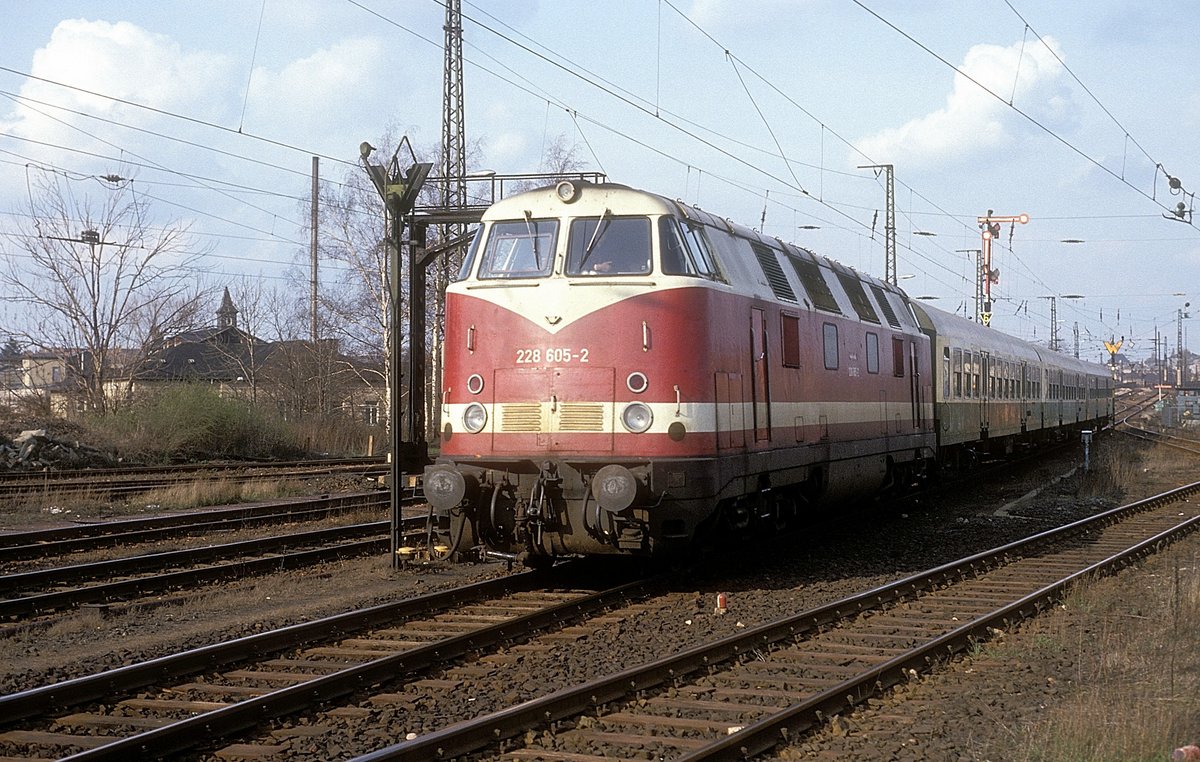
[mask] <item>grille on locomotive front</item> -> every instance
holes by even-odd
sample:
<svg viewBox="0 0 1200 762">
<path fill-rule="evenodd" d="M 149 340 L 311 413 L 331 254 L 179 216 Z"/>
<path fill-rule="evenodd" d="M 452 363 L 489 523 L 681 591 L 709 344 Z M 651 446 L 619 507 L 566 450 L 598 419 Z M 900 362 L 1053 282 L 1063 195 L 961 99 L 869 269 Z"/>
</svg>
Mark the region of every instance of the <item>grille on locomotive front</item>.
<svg viewBox="0 0 1200 762">
<path fill-rule="evenodd" d="M 564 432 L 599 432 L 604 430 L 604 405 L 596 403 L 562 403 L 558 429 Z"/>
<path fill-rule="evenodd" d="M 605 404 L 601 403 L 558 403 L 557 409 L 550 417 L 549 427 L 545 419 L 545 406 L 540 403 L 507 403 L 500 406 L 500 425 L 499 429 L 501 433 L 535 433 L 549 430 L 563 432 L 581 433 L 586 432 L 602 432 L 606 430 Z"/>
</svg>

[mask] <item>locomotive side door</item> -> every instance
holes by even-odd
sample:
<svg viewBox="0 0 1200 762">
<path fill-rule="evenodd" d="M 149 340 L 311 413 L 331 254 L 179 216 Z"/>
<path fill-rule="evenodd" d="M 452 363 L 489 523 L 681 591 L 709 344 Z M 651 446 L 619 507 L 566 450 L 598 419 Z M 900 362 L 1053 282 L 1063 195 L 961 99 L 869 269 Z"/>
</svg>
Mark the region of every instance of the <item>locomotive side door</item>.
<svg viewBox="0 0 1200 762">
<path fill-rule="evenodd" d="M 742 374 L 719 371 L 715 373 L 716 430 L 718 450 L 736 450 L 744 448 L 746 443 L 745 418 L 743 401 Z"/>
<path fill-rule="evenodd" d="M 751 365 L 753 422 L 756 442 L 770 440 L 770 409 L 767 325 L 765 311 L 758 308 L 751 308 L 751 342 L 752 360 Z"/>
</svg>

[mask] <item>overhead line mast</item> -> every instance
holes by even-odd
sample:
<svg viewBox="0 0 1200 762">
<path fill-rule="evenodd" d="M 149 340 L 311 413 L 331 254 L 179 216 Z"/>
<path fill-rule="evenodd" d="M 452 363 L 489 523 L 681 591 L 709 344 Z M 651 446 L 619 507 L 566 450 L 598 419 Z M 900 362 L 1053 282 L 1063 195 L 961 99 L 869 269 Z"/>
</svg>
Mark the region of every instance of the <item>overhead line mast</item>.
<svg viewBox="0 0 1200 762">
<path fill-rule="evenodd" d="M 897 285 L 898 281 L 896 253 L 896 235 L 894 189 L 894 166 L 890 164 L 861 165 L 858 169 L 875 169 L 877 178 L 881 170 L 886 173 L 885 220 L 885 281 L 893 285 Z"/>
<path fill-rule="evenodd" d="M 444 66 L 441 170 L 442 180 L 440 199 L 441 208 L 446 211 L 463 209 L 467 206 L 464 90 L 461 0 L 447 0 L 444 28 Z M 432 372 L 429 381 L 433 390 L 441 388 L 446 289 L 462 258 L 462 245 L 449 249 L 444 256 L 438 259 L 435 267 L 434 296 L 435 311 L 433 330 Z M 466 225 L 459 221 L 444 225 L 442 242 L 459 241 L 466 231 Z M 428 408 L 426 421 L 436 424 L 437 394 L 430 394 L 427 398 Z"/>
</svg>

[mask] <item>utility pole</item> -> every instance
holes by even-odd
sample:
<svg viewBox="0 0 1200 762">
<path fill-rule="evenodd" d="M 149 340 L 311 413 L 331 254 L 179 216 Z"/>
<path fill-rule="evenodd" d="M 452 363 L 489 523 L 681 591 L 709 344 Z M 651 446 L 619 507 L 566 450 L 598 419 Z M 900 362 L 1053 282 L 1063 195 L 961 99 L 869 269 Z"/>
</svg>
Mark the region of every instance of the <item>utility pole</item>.
<svg viewBox="0 0 1200 762">
<path fill-rule="evenodd" d="M 310 303 L 311 307 L 310 326 L 310 336 L 314 352 L 319 337 L 318 326 L 318 215 L 319 156 L 312 156 L 311 198 L 311 229 L 310 252 L 311 265 L 310 286 Z"/>
<path fill-rule="evenodd" d="M 1079 360 L 1080 352 L 1080 334 L 1078 321 L 1074 322 L 1074 357 Z"/>
<path fill-rule="evenodd" d="M 1183 339 L 1183 320 L 1191 316 L 1183 310 L 1190 308 L 1190 302 L 1186 302 L 1183 308 L 1177 310 L 1177 386 L 1182 387 L 1187 381 L 1187 371 L 1186 350 Z"/>
<path fill-rule="evenodd" d="M 1029 221 L 1029 215 L 1024 213 L 1017 215 L 994 215 L 993 210 L 989 209 L 987 215 L 977 218 L 981 231 L 982 240 L 983 264 L 979 277 L 982 281 L 983 301 L 983 309 L 978 312 L 979 319 L 985 326 L 990 324 L 992 305 L 990 289 L 992 283 L 998 281 L 999 274 L 997 270 L 993 270 L 991 264 L 991 241 L 1000 234 L 1000 223 L 1025 224 Z"/>
<path fill-rule="evenodd" d="M 886 175 L 885 185 L 886 189 L 885 200 L 885 281 L 893 285 L 897 285 L 898 281 L 896 253 L 896 238 L 894 188 L 894 168 L 892 164 L 881 164 L 879 165 L 862 165 L 857 168 L 875 170 L 877 178 L 882 170 Z"/>
</svg>

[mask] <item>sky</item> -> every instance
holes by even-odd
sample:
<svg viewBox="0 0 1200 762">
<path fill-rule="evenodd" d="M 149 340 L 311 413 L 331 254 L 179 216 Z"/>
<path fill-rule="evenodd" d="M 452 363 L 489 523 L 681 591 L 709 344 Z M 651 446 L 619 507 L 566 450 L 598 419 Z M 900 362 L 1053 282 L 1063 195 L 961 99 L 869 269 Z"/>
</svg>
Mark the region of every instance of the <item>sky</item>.
<svg viewBox="0 0 1200 762">
<path fill-rule="evenodd" d="M 1029 214 L 1028 225 L 1004 225 L 993 247 L 993 328 L 1047 344 L 1054 296 L 1060 344 L 1071 352 L 1078 325 L 1081 358 L 1107 360 L 1102 341 L 1125 338 L 1124 354 L 1151 357 L 1157 329 L 1174 352 L 1179 314 L 1190 351 L 1200 351 L 1200 220 L 1191 218 L 1192 192 L 1200 189 L 1200 84 L 1194 76 L 1200 16 L 1175 4 L 1127 1 L 902 0 L 462 0 L 466 123 L 472 171 L 537 172 L 548 144 L 572 146 L 585 169 L 604 172 L 609 180 L 678 198 L 882 278 L 884 274 L 884 178 L 864 165 L 893 164 L 898 273 L 903 290 L 942 309 L 974 316 L 975 254 L 982 244 L 977 216 Z M 256 279 L 283 284 L 306 267 L 311 156 L 320 156 L 322 180 L 341 183 L 357 166 L 359 143 L 404 134 L 421 154 L 435 151 L 441 136 L 444 7 L 434 0 L 207 0 L 199 3 L 104 0 L 0 0 L 6 28 L 0 48 L 0 233 L 15 231 L 27 211 L 31 179 L 52 172 L 90 200 L 112 192 L 100 175 L 131 177 L 159 223 L 189 225 L 208 283 Z M 1166 219 L 1183 201 L 1187 220 Z"/>
</svg>

